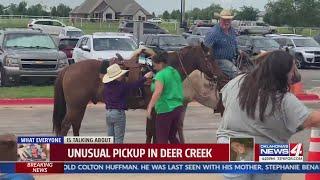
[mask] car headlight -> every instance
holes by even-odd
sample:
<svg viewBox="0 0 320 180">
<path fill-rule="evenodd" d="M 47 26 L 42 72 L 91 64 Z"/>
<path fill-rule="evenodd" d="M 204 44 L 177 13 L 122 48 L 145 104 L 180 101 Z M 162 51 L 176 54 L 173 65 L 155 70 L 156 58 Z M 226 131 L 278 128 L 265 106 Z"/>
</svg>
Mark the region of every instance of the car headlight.
<svg viewBox="0 0 320 180">
<path fill-rule="evenodd" d="M 60 59 L 58 60 L 59 68 L 64 68 L 64 67 L 69 65 L 68 60 L 67 58 L 63 58 L 65 59 Z"/>
<path fill-rule="evenodd" d="M 10 57 L 6 57 L 5 62 L 5 66 L 15 67 L 19 67 L 19 59 L 17 58 Z"/>
</svg>

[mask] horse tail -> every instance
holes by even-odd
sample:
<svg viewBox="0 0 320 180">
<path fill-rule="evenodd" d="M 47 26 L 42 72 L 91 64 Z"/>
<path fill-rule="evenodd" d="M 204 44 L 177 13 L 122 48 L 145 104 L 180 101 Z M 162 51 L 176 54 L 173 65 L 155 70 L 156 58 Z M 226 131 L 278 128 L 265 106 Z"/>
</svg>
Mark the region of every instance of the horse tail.
<svg viewBox="0 0 320 180">
<path fill-rule="evenodd" d="M 53 125 L 53 133 L 54 131 L 56 135 L 59 135 L 61 132 L 61 128 L 62 122 L 65 116 L 66 112 L 66 103 L 63 90 L 63 78 L 66 71 L 66 68 L 59 72 L 59 73 L 56 79 L 54 89 L 54 100 L 53 117 L 52 121 Z"/>
</svg>

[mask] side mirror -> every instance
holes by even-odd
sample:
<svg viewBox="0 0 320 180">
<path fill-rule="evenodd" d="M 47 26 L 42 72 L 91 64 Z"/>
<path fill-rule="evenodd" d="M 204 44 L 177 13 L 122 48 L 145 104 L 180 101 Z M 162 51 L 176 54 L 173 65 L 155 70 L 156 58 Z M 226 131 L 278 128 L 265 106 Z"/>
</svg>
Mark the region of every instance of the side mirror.
<svg viewBox="0 0 320 180">
<path fill-rule="evenodd" d="M 89 47 L 85 45 L 80 48 L 83 50 L 89 52 L 91 51 Z"/>
</svg>

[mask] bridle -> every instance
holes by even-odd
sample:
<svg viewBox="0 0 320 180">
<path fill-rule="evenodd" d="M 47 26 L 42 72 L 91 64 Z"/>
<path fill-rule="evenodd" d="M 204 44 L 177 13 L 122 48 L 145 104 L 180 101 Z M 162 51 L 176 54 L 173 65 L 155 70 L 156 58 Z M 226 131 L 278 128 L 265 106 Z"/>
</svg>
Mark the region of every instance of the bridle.
<svg viewBox="0 0 320 180">
<path fill-rule="evenodd" d="M 207 69 L 212 75 L 212 77 L 205 76 L 205 77 L 209 82 L 210 89 L 213 90 L 215 86 L 216 88 L 216 94 L 218 98 L 218 89 L 221 89 L 222 87 L 221 82 L 222 84 L 223 77 L 222 77 L 213 71 L 213 67 L 209 59 L 210 55 L 207 55 L 203 52 L 204 59 L 205 65 L 208 69 Z M 182 70 L 187 79 L 191 85 L 192 89 L 198 94 L 201 95 L 201 93 L 197 91 L 197 89 L 192 85 L 192 81 L 191 81 L 187 72 L 182 62 L 182 50 L 180 50 L 177 52 L 178 58 L 178 60 Z"/>
</svg>

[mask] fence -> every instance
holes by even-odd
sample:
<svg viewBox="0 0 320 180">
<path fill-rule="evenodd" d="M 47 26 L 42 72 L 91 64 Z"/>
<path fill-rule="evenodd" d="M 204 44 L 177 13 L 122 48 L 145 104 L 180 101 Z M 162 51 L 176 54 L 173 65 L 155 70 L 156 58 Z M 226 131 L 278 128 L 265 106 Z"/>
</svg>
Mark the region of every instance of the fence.
<svg viewBox="0 0 320 180">
<path fill-rule="evenodd" d="M 0 15 L 0 28 L 26 28 L 28 23 L 31 19 L 42 19 L 47 18 L 60 20 L 60 21 L 69 26 L 73 26 L 77 27 L 81 29 L 87 34 L 91 34 L 94 32 L 100 32 L 98 31 L 107 32 L 117 32 L 119 28 L 120 22 L 123 21 L 119 19 L 111 20 L 112 19 L 105 20 L 97 18 L 82 18 L 72 17 L 74 18 L 66 17 L 61 17 L 41 16 L 37 16 L 15 15 Z M 178 32 L 179 28 L 178 22 L 164 22 L 160 24 L 158 24 L 158 25 L 163 28 L 168 30 L 171 33 L 175 34 Z"/>
<path fill-rule="evenodd" d="M 122 20 L 117 19 L 115 20 L 108 20 L 104 21 L 103 19 L 95 18 L 77 18 L 63 17 L 41 16 L 14 15 L 0 15 L 0 28 L 26 28 L 28 23 L 30 19 L 49 18 L 53 19 L 57 19 L 67 25 L 77 27 L 83 30 L 85 33 L 90 34 L 101 31 L 104 32 L 117 32 L 119 28 L 119 25 Z M 314 36 L 320 34 L 320 28 L 314 27 L 278 27 L 278 32 L 283 33 L 298 34 L 306 36 Z M 175 34 L 179 33 L 179 22 L 164 22 L 158 25 L 167 30 L 171 33 Z"/>
<path fill-rule="evenodd" d="M 314 37 L 315 36 L 320 34 L 320 28 L 316 27 L 278 27 L 277 29 L 279 33 L 284 34 L 297 34 L 301 35 Z"/>
</svg>

